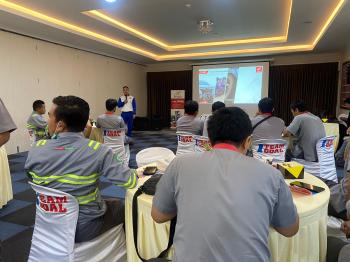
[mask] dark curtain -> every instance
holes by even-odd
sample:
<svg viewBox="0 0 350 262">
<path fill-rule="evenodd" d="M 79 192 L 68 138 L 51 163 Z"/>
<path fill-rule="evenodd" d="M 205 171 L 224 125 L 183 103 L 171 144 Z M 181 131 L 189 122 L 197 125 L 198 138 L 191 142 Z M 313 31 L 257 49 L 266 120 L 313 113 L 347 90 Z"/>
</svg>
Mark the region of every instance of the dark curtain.
<svg viewBox="0 0 350 262">
<path fill-rule="evenodd" d="M 269 88 L 269 96 L 274 100 L 275 106 L 275 115 L 285 120 L 286 124 L 290 124 L 292 117 L 290 110 L 290 103 L 295 100 L 300 99 L 304 100 L 308 106 L 308 110 L 314 114 L 318 115 L 321 111 L 326 111 L 328 116 L 331 117 L 336 115 L 337 96 L 338 84 L 338 63 L 324 63 L 320 64 L 291 65 L 273 66 L 270 67 Z"/>
<path fill-rule="evenodd" d="M 148 117 L 152 120 L 161 118 L 160 119 L 162 127 L 166 127 L 170 126 L 170 102 L 171 90 L 185 90 L 185 101 L 192 99 L 192 70 L 188 71 L 181 71 L 159 72 L 151 72 L 147 73 L 147 99 Z"/>
</svg>

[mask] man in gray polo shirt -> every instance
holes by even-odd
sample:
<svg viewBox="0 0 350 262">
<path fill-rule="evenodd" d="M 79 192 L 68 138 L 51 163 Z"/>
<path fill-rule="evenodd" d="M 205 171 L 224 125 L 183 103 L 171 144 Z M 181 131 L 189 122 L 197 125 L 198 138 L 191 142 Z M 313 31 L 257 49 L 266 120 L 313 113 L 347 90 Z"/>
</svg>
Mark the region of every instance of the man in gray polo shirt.
<svg viewBox="0 0 350 262">
<path fill-rule="evenodd" d="M 197 102 L 191 100 L 186 102 L 184 107 L 185 115 L 181 117 L 177 120 L 177 131 L 180 132 L 187 132 L 196 135 L 202 135 L 204 123 L 198 117 L 197 119 L 198 109 L 199 107 Z"/>
<path fill-rule="evenodd" d="M 224 108 L 225 106 L 225 104 L 224 103 L 220 101 L 217 101 L 212 104 L 212 113 L 213 113 L 221 108 Z M 208 137 L 207 124 L 209 119 L 209 115 L 204 121 L 203 132 L 202 136 Z"/>
<path fill-rule="evenodd" d="M 10 133 L 17 129 L 17 128 L 11 117 L 1 99 L 0 100 L 0 143 L 0 147 L 8 142 L 8 141 L 10 137 Z"/>
<path fill-rule="evenodd" d="M 262 261 L 266 262 L 270 261 L 270 254 L 268 246 L 269 227 L 271 226 L 284 236 L 290 237 L 298 233 L 299 223 L 299 218 L 292 199 L 291 193 L 282 176 L 278 170 L 253 158 L 245 156 L 247 150 L 250 146 L 252 129 L 249 117 L 241 108 L 223 108 L 214 113 L 208 123 L 209 140 L 214 147 L 213 151 L 182 155 L 173 160 L 158 184 L 152 207 L 152 217 L 156 222 L 161 223 L 168 221 L 177 215 L 177 221 L 174 242 L 175 253 L 173 261 L 199 261 L 203 262 L 222 261 L 253 262 Z"/>
<path fill-rule="evenodd" d="M 325 129 L 323 124 L 320 118 L 314 115 L 306 110 L 306 105 L 302 100 L 297 100 L 291 104 L 290 108 L 294 118 L 291 124 L 287 127 L 283 133 L 283 136 L 293 136 L 297 139 L 292 151 L 287 151 L 287 154 L 291 157 L 302 159 L 312 162 L 318 162 L 316 147 L 318 140 L 326 136 Z"/>
<path fill-rule="evenodd" d="M 285 128 L 285 124 L 283 120 L 279 118 L 272 115 L 274 110 L 274 106 L 272 98 L 265 97 L 259 101 L 258 106 L 258 110 L 257 115 L 253 118 L 251 120 L 253 128 L 252 138 L 253 142 L 262 139 L 282 139 L 282 133 Z"/>
<path fill-rule="evenodd" d="M 117 100 L 113 99 L 107 99 L 105 103 L 106 110 L 105 114 L 101 115 L 97 118 L 96 126 L 99 128 L 112 129 L 125 129 L 125 133 L 127 133 L 127 127 L 122 117 L 115 114 L 116 109 L 117 105 Z"/>
</svg>

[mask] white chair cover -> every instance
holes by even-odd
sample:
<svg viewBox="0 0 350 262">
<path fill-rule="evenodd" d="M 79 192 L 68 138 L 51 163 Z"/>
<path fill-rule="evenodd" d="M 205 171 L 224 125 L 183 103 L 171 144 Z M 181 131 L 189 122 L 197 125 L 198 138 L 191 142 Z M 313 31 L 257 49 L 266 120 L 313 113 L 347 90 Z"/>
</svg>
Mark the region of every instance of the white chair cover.
<svg viewBox="0 0 350 262">
<path fill-rule="evenodd" d="M 94 239 L 90 241 L 75 244 L 74 253 L 74 262 L 94 262 L 98 261 L 119 262 L 126 262 L 126 240 L 124 231 L 123 224 L 121 224 L 108 231 Z"/>
<path fill-rule="evenodd" d="M 306 161 L 302 159 L 294 159 L 292 160 L 300 163 L 304 165 L 304 170 L 309 173 L 316 176 L 320 177 L 324 179 L 333 181 L 337 183 L 338 181 L 336 170 L 334 155 L 334 144 L 335 136 L 329 136 L 322 138 L 317 142 L 316 147 L 317 154 L 318 158 L 318 162 L 312 162 Z"/>
<path fill-rule="evenodd" d="M 195 146 L 194 151 L 197 152 L 201 152 L 208 151 L 209 148 L 211 148 L 211 145 L 208 137 L 202 136 L 196 136 L 194 137 L 195 141 Z"/>
<path fill-rule="evenodd" d="M 36 194 L 36 213 L 35 224 L 29 258 L 28 262 L 54 262 L 59 261 L 63 262 L 74 261 L 74 246 L 76 226 L 78 218 L 79 209 L 79 205 L 76 199 L 72 196 L 66 193 L 50 188 L 40 186 L 30 183 Z"/>
<path fill-rule="evenodd" d="M 253 157 L 262 161 L 263 161 L 268 158 L 268 159 L 272 159 L 273 162 L 283 162 L 285 161 L 285 157 L 286 151 L 288 147 L 288 143 L 286 140 L 282 139 L 260 139 L 262 140 L 258 140 L 254 141 L 252 145 Z"/>
<path fill-rule="evenodd" d="M 126 262 L 126 250 L 125 235 L 122 223 L 90 241 L 75 244 L 75 233 L 79 210 L 79 205 L 75 197 L 61 191 L 29 183 L 36 192 L 37 197 L 36 206 L 36 216 L 31 248 L 28 262 L 54 262 L 58 261 L 63 262 L 90 262 L 101 261 L 122 262 Z"/>
<path fill-rule="evenodd" d="M 137 167 L 142 167 L 149 164 L 154 163 L 158 161 L 162 161 L 168 165 L 174 158 L 175 156 L 173 152 L 169 149 L 161 147 L 153 147 L 145 149 L 144 149 L 137 153 L 136 156 Z"/>
<path fill-rule="evenodd" d="M 186 154 L 187 153 L 191 153 L 195 152 L 195 142 L 194 135 L 190 133 L 186 132 L 177 132 L 178 143 L 176 155 Z"/>
<path fill-rule="evenodd" d="M 125 155 L 126 163 L 129 164 L 130 156 L 130 148 L 129 144 L 126 144 L 124 145 L 125 149 Z"/>
<path fill-rule="evenodd" d="M 123 129 L 108 129 L 102 128 L 102 131 L 104 143 L 106 145 L 112 149 L 113 153 L 117 154 L 123 161 L 124 163 L 128 165 L 130 163 L 129 162 L 126 155 L 124 141 L 125 143 L 125 130 Z"/>
<path fill-rule="evenodd" d="M 29 135 L 30 145 L 31 147 L 35 144 L 36 140 L 36 138 L 33 130 L 31 129 L 27 129 Z"/>
</svg>

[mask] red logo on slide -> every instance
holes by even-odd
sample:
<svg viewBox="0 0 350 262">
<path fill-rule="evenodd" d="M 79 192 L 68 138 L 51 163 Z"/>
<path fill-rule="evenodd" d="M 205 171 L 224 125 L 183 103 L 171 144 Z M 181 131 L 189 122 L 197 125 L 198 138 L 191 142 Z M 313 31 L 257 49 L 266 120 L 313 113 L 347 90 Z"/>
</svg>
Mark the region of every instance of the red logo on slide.
<svg viewBox="0 0 350 262">
<path fill-rule="evenodd" d="M 256 69 L 256 73 L 262 73 L 263 71 L 263 66 L 257 66 Z"/>
<path fill-rule="evenodd" d="M 208 70 L 203 70 L 201 71 L 197 72 L 200 74 L 208 74 Z"/>
</svg>

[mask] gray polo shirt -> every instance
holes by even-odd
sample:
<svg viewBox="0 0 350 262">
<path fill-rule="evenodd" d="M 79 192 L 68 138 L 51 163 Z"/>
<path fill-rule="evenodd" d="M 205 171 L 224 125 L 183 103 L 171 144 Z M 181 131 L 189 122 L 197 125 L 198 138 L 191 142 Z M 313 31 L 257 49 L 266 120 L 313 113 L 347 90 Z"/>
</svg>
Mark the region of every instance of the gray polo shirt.
<svg viewBox="0 0 350 262">
<path fill-rule="evenodd" d="M 283 120 L 277 117 L 273 116 L 271 117 L 260 124 L 254 129 L 252 136 L 253 141 L 259 140 L 262 139 L 282 139 L 281 135 L 284 130 L 285 126 L 285 124 Z M 262 120 L 268 117 L 267 115 L 259 115 L 251 119 L 251 122 L 253 127 Z"/>
<path fill-rule="evenodd" d="M 203 262 L 222 261 L 252 262 L 261 261 L 269 262 L 270 256 L 268 245 L 269 226 L 288 227 L 295 223 L 297 214 L 290 191 L 279 171 L 255 159 L 230 150 L 222 149 L 216 149 L 212 151 L 178 156 L 171 163 L 158 183 L 153 205 L 160 211 L 164 213 L 172 213 L 177 212 L 177 222 L 174 240 L 175 253 L 173 261 L 199 261 Z"/>
<path fill-rule="evenodd" d="M 286 129 L 297 138 L 297 140 L 292 153 L 294 157 L 304 159 L 307 161 L 312 161 L 314 162 L 318 160 L 317 156 L 316 145 L 318 140 L 326 136 L 325 129 L 323 124 L 320 118 L 311 113 L 307 112 L 294 117 L 292 123 Z"/>
<path fill-rule="evenodd" d="M 0 133 L 11 132 L 17 129 L 17 128 L 10 115 L 6 108 L 1 99 L 0 100 Z"/>
<path fill-rule="evenodd" d="M 125 129 L 127 128 L 124 121 L 121 116 L 119 116 L 115 114 L 105 114 L 101 115 L 97 118 L 96 125 L 98 128 L 113 129 Z"/>
<path fill-rule="evenodd" d="M 105 203 L 101 196 L 99 189 L 99 177 L 104 176 L 111 182 L 125 188 L 133 188 L 136 184 L 137 178 L 134 172 L 124 165 L 117 155 L 113 154 L 112 150 L 100 143 L 92 140 L 86 140 L 80 133 L 67 132 L 60 133 L 57 139 L 43 140 L 38 141 L 30 150 L 24 168 L 34 183 L 51 188 L 60 190 L 76 197 L 79 203 L 79 212 L 78 225 L 88 222 L 104 215 L 106 208 Z"/>
<path fill-rule="evenodd" d="M 203 130 L 203 126 L 204 124 L 202 120 L 193 116 L 188 115 L 184 115 L 177 120 L 177 131 L 180 132 L 187 132 L 191 133 L 195 135 L 202 135 Z"/>
<path fill-rule="evenodd" d="M 350 158 L 345 162 L 344 169 L 347 171 L 344 177 L 340 182 L 340 183 L 330 188 L 331 195 L 330 196 L 330 203 L 335 210 L 339 213 L 345 210 L 346 210 L 346 203 L 348 199 L 348 190 L 347 188 L 349 180 L 349 176 L 348 172 L 350 171 Z"/>
</svg>

